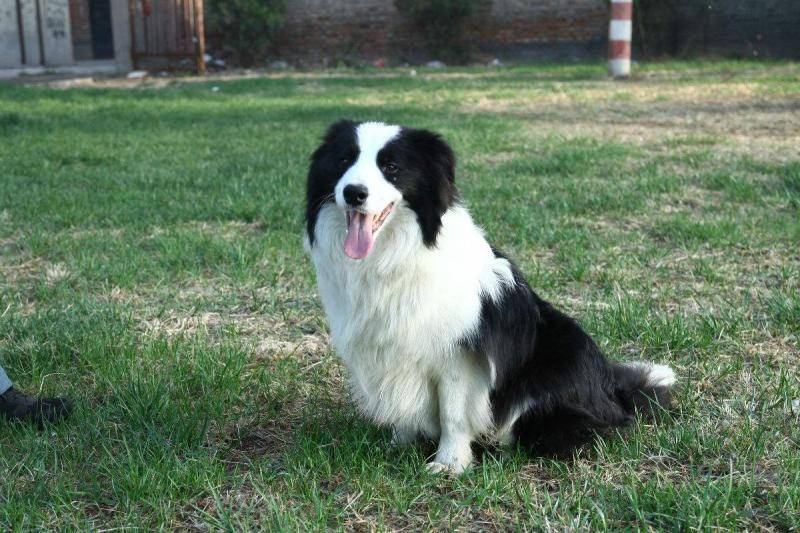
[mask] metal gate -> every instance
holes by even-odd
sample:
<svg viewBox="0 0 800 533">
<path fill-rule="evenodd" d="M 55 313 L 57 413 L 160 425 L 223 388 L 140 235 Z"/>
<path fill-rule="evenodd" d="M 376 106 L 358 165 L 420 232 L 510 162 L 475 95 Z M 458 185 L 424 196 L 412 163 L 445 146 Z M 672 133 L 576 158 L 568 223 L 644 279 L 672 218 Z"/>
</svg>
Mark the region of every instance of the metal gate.
<svg viewBox="0 0 800 533">
<path fill-rule="evenodd" d="M 132 60 L 135 69 L 140 68 L 143 62 L 160 62 L 160 66 L 173 67 L 176 60 L 187 59 L 191 60 L 200 74 L 205 72 L 204 54 L 205 50 L 203 12 L 203 0 L 129 0 Z"/>
</svg>

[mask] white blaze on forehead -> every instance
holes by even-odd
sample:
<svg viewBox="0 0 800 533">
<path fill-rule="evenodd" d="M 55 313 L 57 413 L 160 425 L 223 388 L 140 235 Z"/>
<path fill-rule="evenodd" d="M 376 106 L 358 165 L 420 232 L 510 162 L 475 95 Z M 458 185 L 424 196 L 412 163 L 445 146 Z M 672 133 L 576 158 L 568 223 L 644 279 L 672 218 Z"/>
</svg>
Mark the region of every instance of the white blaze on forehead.
<svg viewBox="0 0 800 533">
<path fill-rule="evenodd" d="M 344 174 L 335 187 L 335 193 L 336 203 L 343 208 L 347 207 L 343 194 L 344 188 L 348 185 L 360 185 L 366 187 L 368 195 L 364 205 L 359 208 L 369 213 L 375 215 L 382 212 L 390 203 L 398 201 L 402 196 L 399 190 L 386 180 L 377 163 L 377 155 L 387 144 L 400 135 L 401 127 L 394 125 L 388 125 L 381 122 L 365 122 L 357 126 L 356 131 L 358 150 L 358 155 L 356 160 Z"/>
<path fill-rule="evenodd" d="M 394 125 L 390 125 L 380 122 L 366 122 L 359 125 L 356 130 L 360 155 L 369 157 L 374 161 L 377 154 L 385 145 L 399 135 L 401 127 Z"/>
</svg>

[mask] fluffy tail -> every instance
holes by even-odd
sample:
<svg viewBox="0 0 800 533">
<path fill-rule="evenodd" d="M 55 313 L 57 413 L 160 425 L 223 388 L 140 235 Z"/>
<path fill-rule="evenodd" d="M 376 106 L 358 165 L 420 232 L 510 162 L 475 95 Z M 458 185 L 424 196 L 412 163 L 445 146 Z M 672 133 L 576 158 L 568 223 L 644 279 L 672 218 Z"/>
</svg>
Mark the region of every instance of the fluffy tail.
<svg viewBox="0 0 800 533">
<path fill-rule="evenodd" d="M 656 419 L 671 408 L 672 402 L 672 388 L 676 381 L 675 373 L 669 366 L 644 362 L 630 362 L 626 363 L 612 362 L 618 398 L 624 409 L 631 414 L 637 413 Z"/>
</svg>

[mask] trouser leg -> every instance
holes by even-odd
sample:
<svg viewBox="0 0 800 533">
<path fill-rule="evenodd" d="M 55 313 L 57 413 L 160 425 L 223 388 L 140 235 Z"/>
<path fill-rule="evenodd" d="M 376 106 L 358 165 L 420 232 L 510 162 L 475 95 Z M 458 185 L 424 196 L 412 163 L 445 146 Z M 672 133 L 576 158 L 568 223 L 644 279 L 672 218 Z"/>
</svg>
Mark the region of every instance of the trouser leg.
<svg viewBox="0 0 800 533">
<path fill-rule="evenodd" d="M 12 383 L 1 365 L 0 368 L 0 395 L 4 394 L 6 391 L 12 387 Z"/>
</svg>

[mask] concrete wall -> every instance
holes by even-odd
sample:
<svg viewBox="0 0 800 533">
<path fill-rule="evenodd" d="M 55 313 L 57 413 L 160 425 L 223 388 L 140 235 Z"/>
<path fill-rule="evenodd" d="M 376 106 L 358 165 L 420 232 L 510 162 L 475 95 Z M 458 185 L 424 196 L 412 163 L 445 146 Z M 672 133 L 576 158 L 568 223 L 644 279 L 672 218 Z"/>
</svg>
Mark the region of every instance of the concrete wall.
<svg viewBox="0 0 800 533">
<path fill-rule="evenodd" d="M 0 69 L 55 68 L 75 65 L 75 60 L 91 58 L 91 31 L 88 25 L 88 5 L 83 0 L 38 0 L 39 10 L 37 15 L 37 0 L 20 0 L 22 19 L 22 39 L 24 43 L 26 61 L 22 61 L 16 0 L 0 0 Z M 115 58 L 112 65 L 105 63 L 93 67 L 104 71 L 115 68 L 122 73 L 132 69 L 130 54 L 131 49 L 128 0 L 110 0 Z M 77 31 L 77 41 L 88 48 L 89 55 L 85 50 L 74 57 L 72 30 L 74 20 Z M 41 42 L 44 47 L 40 47 L 39 20 L 41 20 Z M 91 64 L 86 64 L 81 68 L 91 70 Z"/>
<path fill-rule="evenodd" d="M 117 68 L 120 72 L 126 72 L 132 70 L 130 23 L 128 0 L 110 0 L 111 4 L 111 15 L 114 46 L 115 60 Z"/>
<path fill-rule="evenodd" d="M 19 45 L 18 22 L 16 7 L 15 3 L 10 0 L 0 0 L 0 68 L 17 68 L 21 66 L 22 59 Z"/>
<path fill-rule="evenodd" d="M 69 65 L 74 62 L 72 46 L 70 23 L 69 6 L 68 0 L 40 0 L 41 14 L 43 30 L 42 37 L 44 48 L 45 66 L 53 66 Z"/>
<path fill-rule="evenodd" d="M 36 0 L 22 0 L 19 5 L 22 18 L 22 43 L 24 43 L 24 62 L 20 40 L 16 0 L 0 0 L 0 68 L 17 68 L 41 65 L 44 58 L 44 66 L 57 66 L 71 64 L 73 61 L 70 31 L 68 0 L 39 0 L 38 7 Z M 41 34 L 38 28 L 41 21 Z"/>
<path fill-rule="evenodd" d="M 23 34 L 24 46 L 26 60 L 23 65 L 30 66 L 40 65 L 42 58 L 42 49 L 40 46 L 38 30 L 38 18 L 41 14 L 37 12 L 37 7 L 34 0 L 26 0 L 21 3 L 21 10 Z"/>
</svg>

